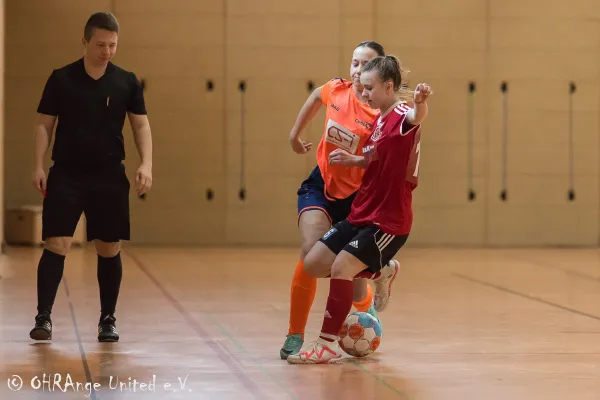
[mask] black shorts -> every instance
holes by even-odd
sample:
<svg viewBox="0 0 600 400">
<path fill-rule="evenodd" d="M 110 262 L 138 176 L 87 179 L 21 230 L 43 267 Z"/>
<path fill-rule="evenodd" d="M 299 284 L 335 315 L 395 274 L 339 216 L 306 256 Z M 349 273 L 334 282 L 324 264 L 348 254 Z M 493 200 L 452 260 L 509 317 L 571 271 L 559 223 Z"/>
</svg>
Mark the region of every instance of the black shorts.
<svg viewBox="0 0 600 400">
<path fill-rule="evenodd" d="M 381 231 L 379 227 L 374 225 L 366 226 L 356 226 L 345 220 L 334 225 L 320 240 L 324 244 L 337 255 L 343 250 L 353 255 L 366 265 L 369 270 L 373 272 L 377 272 L 391 260 L 407 241 L 408 235 L 393 236 Z"/>
<path fill-rule="evenodd" d="M 52 237 L 72 237 L 83 211 L 87 221 L 87 241 L 98 240 L 106 242 L 116 242 L 120 240 L 130 240 L 129 194 L 130 184 L 125 172 L 125 166 L 121 164 L 113 165 L 94 171 L 82 171 L 72 167 L 59 166 L 55 164 L 50 169 L 47 181 L 47 193 L 43 202 L 42 225 L 42 240 Z"/>
</svg>

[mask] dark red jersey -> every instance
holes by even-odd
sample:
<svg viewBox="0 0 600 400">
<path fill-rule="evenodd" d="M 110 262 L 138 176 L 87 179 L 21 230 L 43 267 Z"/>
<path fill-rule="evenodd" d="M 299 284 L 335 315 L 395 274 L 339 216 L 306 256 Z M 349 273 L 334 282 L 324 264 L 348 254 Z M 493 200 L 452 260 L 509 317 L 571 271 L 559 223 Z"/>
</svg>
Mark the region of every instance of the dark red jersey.
<svg viewBox="0 0 600 400">
<path fill-rule="evenodd" d="M 406 102 L 399 102 L 384 115 L 378 116 L 373 132 L 365 143 L 363 151 L 367 164 L 361 186 L 353 203 L 348 221 L 355 225 L 378 225 L 383 232 L 392 235 L 404 235 L 410 233 L 413 218 L 412 209 L 412 191 L 418 186 L 418 179 L 420 152 L 420 125 L 414 126 L 409 124 L 405 119 L 410 108 Z"/>
</svg>

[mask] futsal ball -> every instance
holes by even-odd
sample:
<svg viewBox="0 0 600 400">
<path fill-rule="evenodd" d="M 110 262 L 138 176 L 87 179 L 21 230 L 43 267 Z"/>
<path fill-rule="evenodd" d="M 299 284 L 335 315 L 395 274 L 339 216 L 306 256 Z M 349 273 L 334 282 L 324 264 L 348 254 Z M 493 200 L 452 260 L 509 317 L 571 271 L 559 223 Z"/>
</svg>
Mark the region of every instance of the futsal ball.
<svg viewBox="0 0 600 400">
<path fill-rule="evenodd" d="M 355 357 L 365 357 L 376 351 L 380 344 L 382 333 L 381 324 L 371 315 L 365 312 L 354 312 L 348 315 L 339 333 L 339 344 L 343 351 L 349 355 Z"/>
</svg>

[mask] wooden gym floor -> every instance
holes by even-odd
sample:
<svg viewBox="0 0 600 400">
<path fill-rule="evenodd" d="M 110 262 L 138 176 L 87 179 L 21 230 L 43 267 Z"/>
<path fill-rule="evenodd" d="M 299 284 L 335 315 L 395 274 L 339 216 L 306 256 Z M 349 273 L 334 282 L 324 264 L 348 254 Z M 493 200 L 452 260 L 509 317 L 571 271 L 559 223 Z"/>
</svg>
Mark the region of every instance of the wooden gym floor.
<svg viewBox="0 0 600 400">
<path fill-rule="evenodd" d="M 311 399 L 531 400 L 600 399 L 600 252 L 594 249 L 493 250 L 407 249 L 400 255 L 401 273 L 395 283 L 393 301 L 381 316 L 384 334 L 377 354 L 363 360 L 349 359 L 337 366 L 292 366 L 279 359 L 279 350 L 287 329 L 290 278 L 297 258 L 295 249 L 188 249 L 128 248 L 123 252 L 124 275 L 117 315 L 121 341 L 115 344 L 98 344 L 95 337 L 99 306 L 93 247 L 71 251 L 53 313 L 55 334 L 52 343 L 33 343 L 28 336 L 35 312 L 35 271 L 41 249 L 9 248 L 0 261 L 0 295 L 1 303 L 0 344 L 2 352 L 0 399 Z M 329 282 L 320 281 L 306 339 L 313 340 L 319 330 Z M 43 373 L 61 378 L 59 385 L 42 384 Z M 84 385 L 91 382 L 99 388 L 91 394 Z M 65 388 L 64 380 L 70 378 L 74 386 Z M 10 384 L 24 382 L 20 391 Z M 140 389 L 139 382 L 155 384 Z"/>
</svg>

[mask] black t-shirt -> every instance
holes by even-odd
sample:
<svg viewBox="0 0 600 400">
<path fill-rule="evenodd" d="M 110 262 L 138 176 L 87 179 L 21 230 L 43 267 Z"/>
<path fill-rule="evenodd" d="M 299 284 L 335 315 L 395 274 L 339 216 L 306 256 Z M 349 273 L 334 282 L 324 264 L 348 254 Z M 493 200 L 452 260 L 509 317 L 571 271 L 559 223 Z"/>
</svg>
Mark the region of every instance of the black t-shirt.
<svg viewBox="0 0 600 400">
<path fill-rule="evenodd" d="M 56 164 L 61 164 L 84 167 L 91 167 L 121 162 L 125 157 L 124 139 L 122 132 L 127 112 L 142 115 L 147 114 L 142 87 L 135 74 L 109 63 L 105 73 L 98 81 L 87 74 L 82 59 L 53 71 L 46 83 L 38 108 L 38 113 L 56 116 L 58 121 L 55 140 L 52 152 L 52 158 Z"/>
</svg>

